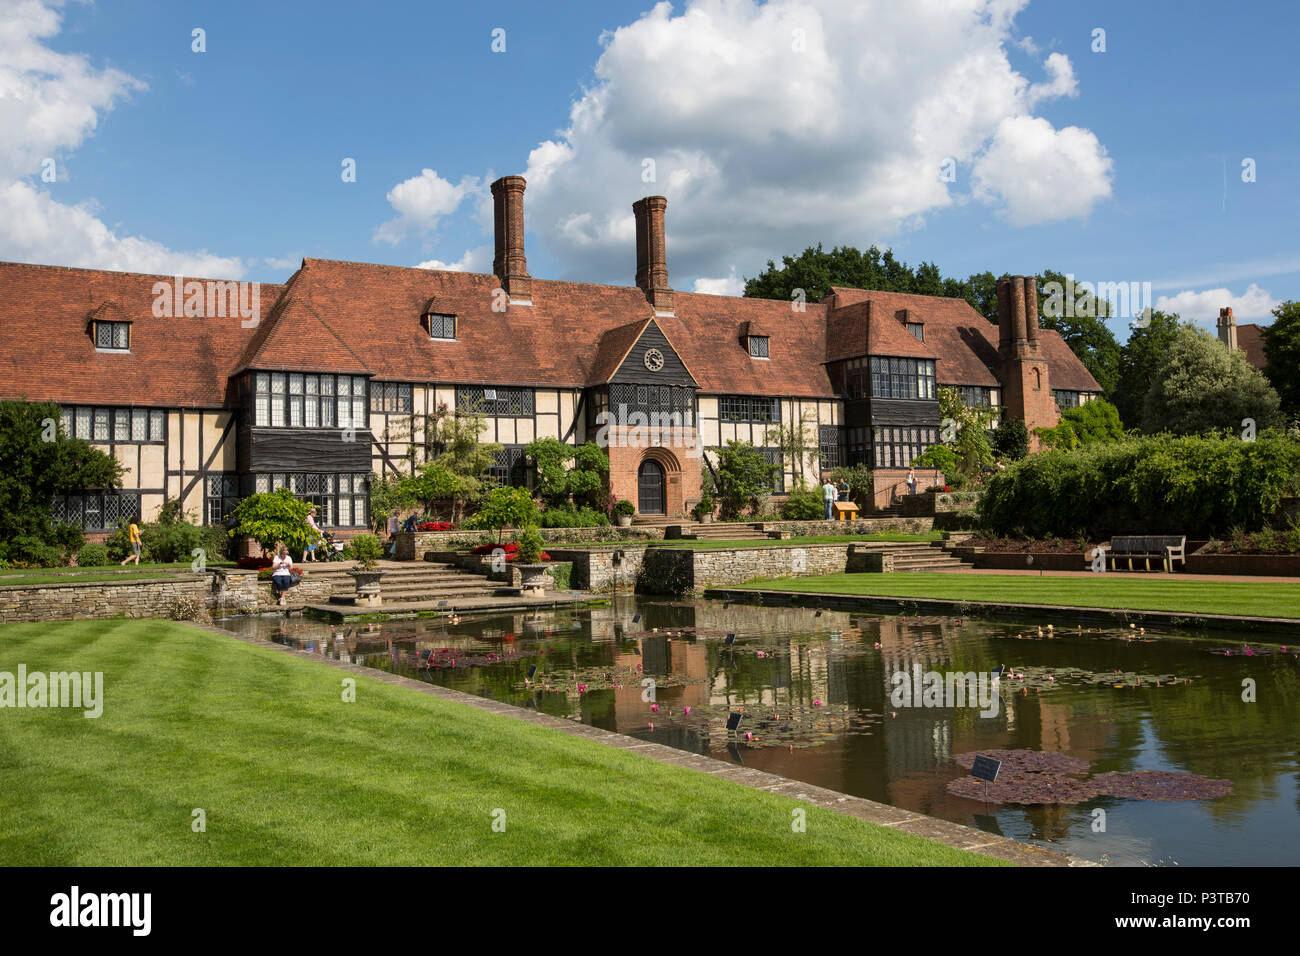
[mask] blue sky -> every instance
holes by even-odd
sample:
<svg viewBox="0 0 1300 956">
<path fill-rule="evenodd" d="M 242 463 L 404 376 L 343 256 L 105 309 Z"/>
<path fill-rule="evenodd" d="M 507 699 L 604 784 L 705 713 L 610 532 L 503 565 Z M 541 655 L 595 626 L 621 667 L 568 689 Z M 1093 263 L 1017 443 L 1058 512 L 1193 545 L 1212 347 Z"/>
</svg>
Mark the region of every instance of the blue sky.
<svg viewBox="0 0 1300 956">
<path fill-rule="evenodd" d="M 644 194 L 668 195 L 669 271 L 675 288 L 733 292 L 772 259 L 817 242 L 888 245 L 911 264 L 931 259 L 948 275 L 1061 270 L 1091 281 L 1149 282 L 1166 307 L 1203 320 L 1230 304 L 1242 321 L 1265 319 L 1277 301 L 1300 298 L 1297 90 L 1290 47 L 1300 16 L 1288 3 L 928 0 L 911 3 L 714 1 L 651 6 L 645 2 L 448 4 L 68 2 L 0 0 L 0 259 L 284 281 L 302 256 L 491 270 L 487 184 L 498 175 L 525 174 L 528 263 L 534 276 L 632 284 L 631 203 Z M 357 182 L 343 183 L 340 163 L 355 158 Z M 956 181 L 942 182 L 937 170 L 953 157 Z M 206 52 L 191 50 L 195 27 L 206 30 Z M 58 178 L 42 179 L 42 160 L 53 157 Z M 495 28 L 505 29 L 505 52 L 492 51 Z M 1246 158 L 1255 162 L 1255 182 L 1241 181 Z M 1105 52 L 1093 52 L 1096 28 L 1105 30 Z"/>
</svg>

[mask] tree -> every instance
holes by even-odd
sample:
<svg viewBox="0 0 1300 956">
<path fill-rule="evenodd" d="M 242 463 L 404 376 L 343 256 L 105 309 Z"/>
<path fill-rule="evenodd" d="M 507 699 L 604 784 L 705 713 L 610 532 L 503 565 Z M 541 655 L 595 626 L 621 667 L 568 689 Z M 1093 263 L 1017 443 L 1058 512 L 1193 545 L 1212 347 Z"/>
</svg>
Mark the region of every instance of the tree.
<svg viewBox="0 0 1300 956">
<path fill-rule="evenodd" d="M 765 429 L 764 442 L 768 445 L 780 448 L 783 461 L 789 463 L 794 475 L 794 490 L 801 490 L 805 486 L 804 470 L 811 470 L 820 453 L 819 443 L 808 441 L 808 429 L 815 423 L 815 415 L 809 411 L 805 411 L 798 422 L 791 422 L 787 425 L 778 424 Z"/>
<path fill-rule="evenodd" d="M 1218 339 L 1199 329 L 1184 325 L 1179 331 L 1145 398 L 1141 428 L 1148 433 L 1166 431 L 1178 434 L 1190 434 L 1221 429 L 1242 430 L 1245 419 L 1252 419 L 1257 430 L 1277 424 L 1281 421 L 1279 397 L 1262 373 L 1250 365 L 1241 351 L 1227 349 Z"/>
<path fill-rule="evenodd" d="M 536 494 L 550 507 L 564 507 L 571 497 L 577 500 L 590 500 L 603 489 L 609 466 L 607 452 L 593 441 L 574 448 L 554 438 L 543 438 L 526 445 L 525 454 L 533 461 L 537 477 Z"/>
<path fill-rule="evenodd" d="M 1067 449 L 1088 445 L 1118 442 L 1126 436 L 1115 406 L 1103 400 L 1097 399 L 1064 411 L 1057 426 L 1049 428 L 1040 428 L 1035 430 L 1047 447 Z"/>
<path fill-rule="evenodd" d="M 271 492 L 254 494 L 241 500 L 234 513 L 237 523 L 235 533 L 249 536 L 257 542 L 264 556 L 270 555 L 277 543 L 283 542 L 291 552 L 300 552 L 311 542 L 312 534 L 306 521 L 311 506 L 308 502 L 297 499 L 289 489 L 281 488 Z"/>
<path fill-rule="evenodd" d="M 418 475 L 413 478 L 404 480 L 414 501 L 419 503 L 426 513 L 433 513 L 440 502 L 455 501 L 459 496 L 463 498 L 470 489 L 460 476 L 453 473 L 449 468 L 435 462 L 428 462 L 421 466 Z"/>
<path fill-rule="evenodd" d="M 995 430 L 992 442 L 993 450 L 999 458 L 1015 461 L 1027 457 L 1029 450 L 1029 439 L 1027 427 L 1022 419 L 1004 417 Z"/>
<path fill-rule="evenodd" d="M 1043 270 L 1038 285 L 1042 327 L 1056 331 L 1090 372 L 1101 387 L 1103 396 L 1108 398 L 1113 394 L 1119 379 L 1120 346 L 1114 334 L 1104 321 L 1111 311 L 1109 302 L 1092 294 L 1079 291 L 1078 285 L 1066 275 L 1050 270 Z M 1063 291 L 1060 300 L 1046 293 L 1047 284 L 1059 283 Z"/>
<path fill-rule="evenodd" d="M 1300 415 L 1300 302 L 1286 301 L 1273 311 L 1274 322 L 1262 330 L 1264 340 L 1266 359 L 1265 373 L 1280 398 L 1284 411 L 1291 416 Z"/>
<path fill-rule="evenodd" d="M 956 388 L 942 387 L 938 390 L 942 431 L 951 435 L 951 440 L 943 442 L 956 454 L 959 476 L 946 475 L 950 481 L 973 478 L 995 462 L 987 431 L 994 412 L 990 409 L 971 408 L 962 403 Z"/>
<path fill-rule="evenodd" d="M 511 487 L 499 487 L 491 490 L 482 508 L 467 523 L 467 527 L 491 529 L 497 531 L 497 540 L 500 544 L 503 529 L 507 527 L 524 527 L 538 524 L 538 512 L 534 500 L 526 489 Z"/>
<path fill-rule="evenodd" d="M 498 454 L 505 448 L 499 443 L 480 443 L 479 438 L 487 428 L 486 419 L 481 415 L 469 413 L 458 413 L 441 418 L 435 425 L 436 447 L 442 449 L 433 463 L 457 479 L 451 489 L 452 521 L 459 521 L 468 507 L 481 498 L 484 486 L 483 477 L 489 468 L 495 464 Z"/>
<path fill-rule="evenodd" d="M 1116 387 L 1113 400 L 1123 425 L 1132 428 L 1139 426 L 1146 394 L 1150 389 L 1157 373 L 1168 357 L 1168 352 L 1178 332 L 1180 322 L 1178 314 L 1152 310 L 1145 316 L 1149 320 L 1145 326 L 1133 328 L 1127 341 L 1121 349 Z"/>
<path fill-rule="evenodd" d="M 759 508 L 760 499 L 771 492 L 774 468 L 750 443 L 731 440 L 726 446 L 716 449 L 718 461 L 713 471 L 705 471 L 706 485 L 705 492 L 719 503 L 721 517 L 725 520 L 735 519 L 747 509 L 753 511 Z"/>
<path fill-rule="evenodd" d="M 0 559 L 30 563 L 48 563 L 53 548 L 61 558 L 65 546 L 81 535 L 79 530 L 70 525 L 55 526 L 51 512 L 54 496 L 119 486 L 125 470 L 114 458 L 99 451 L 83 440 L 69 437 L 62 427 L 61 409 L 56 403 L 0 402 Z"/>
<path fill-rule="evenodd" d="M 418 502 L 416 490 L 418 480 L 408 476 L 371 474 L 369 484 L 370 514 L 372 527 L 377 531 L 384 530 L 389 516 Z"/>
</svg>

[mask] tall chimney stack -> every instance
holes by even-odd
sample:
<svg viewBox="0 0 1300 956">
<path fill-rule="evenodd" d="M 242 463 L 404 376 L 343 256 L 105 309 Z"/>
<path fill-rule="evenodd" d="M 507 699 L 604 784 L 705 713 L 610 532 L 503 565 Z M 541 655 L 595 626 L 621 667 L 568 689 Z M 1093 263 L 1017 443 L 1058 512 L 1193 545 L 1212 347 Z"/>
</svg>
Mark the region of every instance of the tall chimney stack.
<svg viewBox="0 0 1300 956">
<path fill-rule="evenodd" d="M 664 219 L 667 202 L 664 196 L 650 196 L 638 200 L 633 206 L 636 224 L 637 265 L 636 284 L 642 289 L 655 312 L 669 314 L 673 313 L 673 293 L 668 281 Z"/>
<path fill-rule="evenodd" d="M 1038 298 L 1036 277 L 1030 276 L 1023 279 L 1025 306 L 1025 326 L 1027 342 L 1031 348 L 1037 348 L 1038 317 Z"/>
<path fill-rule="evenodd" d="M 531 280 L 527 271 L 524 242 L 523 196 L 527 181 L 521 176 L 504 176 L 492 183 L 491 188 L 494 201 L 495 250 L 493 270 L 505 290 L 510 301 L 518 303 L 531 303 Z"/>
<path fill-rule="evenodd" d="M 1218 336 L 1228 349 L 1232 350 L 1237 348 L 1237 328 L 1231 307 L 1220 308 L 1218 323 Z"/>
</svg>

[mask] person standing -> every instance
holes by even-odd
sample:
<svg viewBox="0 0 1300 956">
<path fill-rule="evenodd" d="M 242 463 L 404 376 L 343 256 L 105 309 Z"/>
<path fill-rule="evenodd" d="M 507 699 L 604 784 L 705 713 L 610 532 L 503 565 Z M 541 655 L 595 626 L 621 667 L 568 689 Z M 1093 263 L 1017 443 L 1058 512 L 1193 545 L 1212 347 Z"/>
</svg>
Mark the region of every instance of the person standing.
<svg viewBox="0 0 1300 956">
<path fill-rule="evenodd" d="M 322 532 L 317 520 L 318 511 L 317 507 L 311 507 L 306 520 L 309 527 L 310 539 L 305 549 L 304 560 L 314 562 L 316 549 L 322 537 Z"/>
<path fill-rule="evenodd" d="M 388 519 L 388 524 L 389 544 L 388 553 L 394 558 L 396 557 L 397 545 L 398 540 L 397 536 L 400 532 L 401 528 L 401 520 L 398 513 L 395 509 L 390 515 Z"/>
<path fill-rule="evenodd" d="M 845 478 L 841 477 L 837 483 L 838 500 L 842 502 L 847 502 L 850 497 L 851 489 Z"/>
<path fill-rule="evenodd" d="M 833 516 L 833 506 L 836 499 L 837 492 L 835 487 L 831 482 L 829 476 L 825 476 L 822 490 L 825 512 L 825 520 L 831 520 Z"/>
<path fill-rule="evenodd" d="M 282 606 L 286 604 L 285 594 L 292 585 L 293 563 L 285 544 L 281 541 L 277 546 L 277 552 L 273 560 L 271 577 L 272 587 L 278 598 L 278 605 Z"/>
<path fill-rule="evenodd" d="M 917 490 L 917 478 L 914 468 L 909 467 L 909 471 L 906 479 L 906 483 L 909 490 L 909 494 L 915 495 Z"/>
<path fill-rule="evenodd" d="M 136 522 L 139 520 L 139 516 L 133 516 L 129 524 L 128 531 L 128 538 L 132 548 L 132 555 L 124 559 L 120 564 L 123 566 L 127 563 L 133 561 L 137 567 L 139 564 L 142 551 L 142 540 L 140 530 Z"/>
</svg>

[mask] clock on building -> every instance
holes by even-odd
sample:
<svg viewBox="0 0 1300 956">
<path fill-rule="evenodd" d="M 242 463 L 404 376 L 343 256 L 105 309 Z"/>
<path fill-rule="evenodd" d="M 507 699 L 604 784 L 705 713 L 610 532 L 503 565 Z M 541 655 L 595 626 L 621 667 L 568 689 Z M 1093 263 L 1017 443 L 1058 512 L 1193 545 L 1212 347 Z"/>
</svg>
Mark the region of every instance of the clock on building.
<svg viewBox="0 0 1300 956">
<path fill-rule="evenodd" d="M 652 372 L 656 372 L 662 369 L 664 365 L 664 357 L 661 351 L 655 348 L 651 348 L 646 350 L 643 361 L 646 368 Z"/>
</svg>

